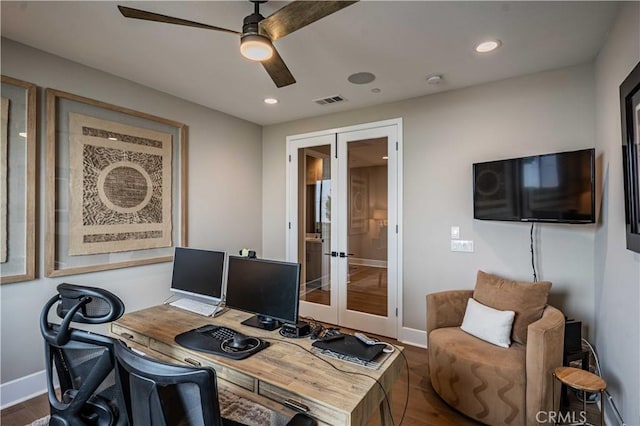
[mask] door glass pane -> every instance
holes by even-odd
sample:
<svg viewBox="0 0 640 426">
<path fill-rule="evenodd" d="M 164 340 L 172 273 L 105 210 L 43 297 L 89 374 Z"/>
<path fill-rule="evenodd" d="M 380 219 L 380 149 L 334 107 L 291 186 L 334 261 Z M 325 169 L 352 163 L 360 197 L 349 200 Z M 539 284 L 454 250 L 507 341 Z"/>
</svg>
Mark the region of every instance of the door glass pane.
<svg viewBox="0 0 640 426">
<path fill-rule="evenodd" d="M 299 169 L 298 194 L 299 203 L 298 208 L 299 225 L 298 234 L 298 261 L 302 264 L 300 300 L 325 305 L 330 305 L 331 295 L 331 255 L 331 171 L 330 144 L 308 148 L 301 148 L 298 152 Z"/>
<path fill-rule="evenodd" d="M 388 170 L 387 163 L 388 142 L 386 138 L 372 139 L 349 142 L 347 147 L 348 163 L 348 182 L 347 186 L 348 214 L 348 236 L 347 309 L 387 317 L 387 258 L 388 254 L 387 245 Z"/>
</svg>

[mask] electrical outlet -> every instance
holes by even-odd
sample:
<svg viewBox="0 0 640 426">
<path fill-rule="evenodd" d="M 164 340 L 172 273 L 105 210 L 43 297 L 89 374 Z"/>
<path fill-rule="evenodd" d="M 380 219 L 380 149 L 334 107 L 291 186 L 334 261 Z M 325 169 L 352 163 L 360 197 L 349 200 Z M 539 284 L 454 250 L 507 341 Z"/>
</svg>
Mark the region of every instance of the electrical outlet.
<svg viewBox="0 0 640 426">
<path fill-rule="evenodd" d="M 451 251 L 460 252 L 474 252 L 474 245 L 473 240 L 451 240 Z"/>
<path fill-rule="evenodd" d="M 451 226 L 451 239 L 452 239 L 456 240 L 460 238 L 460 230 L 459 226 Z"/>
</svg>

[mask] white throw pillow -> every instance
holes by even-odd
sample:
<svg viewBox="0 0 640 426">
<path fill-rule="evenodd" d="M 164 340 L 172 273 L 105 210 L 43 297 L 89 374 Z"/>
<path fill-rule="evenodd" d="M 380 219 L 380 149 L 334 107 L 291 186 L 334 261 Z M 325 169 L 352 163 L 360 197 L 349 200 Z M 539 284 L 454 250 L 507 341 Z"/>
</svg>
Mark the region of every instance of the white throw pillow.
<svg viewBox="0 0 640 426">
<path fill-rule="evenodd" d="M 468 302 L 461 329 L 466 332 L 476 337 L 498 346 L 506 348 L 510 347 L 511 341 L 510 337 L 513 322 L 515 315 L 515 311 L 503 311 L 492 308 L 482 304 L 470 298 Z"/>
</svg>

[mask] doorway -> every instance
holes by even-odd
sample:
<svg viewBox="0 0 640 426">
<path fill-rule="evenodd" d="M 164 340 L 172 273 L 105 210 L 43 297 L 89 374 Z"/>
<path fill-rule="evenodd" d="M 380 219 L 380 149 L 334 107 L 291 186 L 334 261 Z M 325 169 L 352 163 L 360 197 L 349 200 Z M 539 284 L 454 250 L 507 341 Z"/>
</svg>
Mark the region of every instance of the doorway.
<svg viewBox="0 0 640 426">
<path fill-rule="evenodd" d="M 399 292 L 399 236 L 398 229 L 400 182 L 399 173 L 400 119 L 330 131 L 287 137 L 288 162 L 288 222 L 287 259 L 301 263 L 300 314 L 317 320 L 391 337 L 397 337 L 397 311 Z"/>
</svg>

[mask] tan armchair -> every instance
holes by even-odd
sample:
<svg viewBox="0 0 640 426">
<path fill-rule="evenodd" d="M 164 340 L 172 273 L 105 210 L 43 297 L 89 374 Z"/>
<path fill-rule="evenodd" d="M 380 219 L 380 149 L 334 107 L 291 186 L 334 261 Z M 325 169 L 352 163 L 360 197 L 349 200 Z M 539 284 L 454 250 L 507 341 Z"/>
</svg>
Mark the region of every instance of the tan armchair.
<svg viewBox="0 0 640 426">
<path fill-rule="evenodd" d="M 548 418 L 547 412 L 558 406 L 560 389 L 553 379 L 552 372 L 556 367 L 561 366 L 564 334 L 564 317 L 561 311 L 547 304 L 540 318 L 528 325 L 526 345 L 515 342 L 507 349 L 486 342 L 460 330 L 468 299 L 473 296 L 474 290 L 436 292 L 427 296 L 427 326 L 429 365 L 429 376 L 434 389 L 447 403 L 459 411 L 474 419 L 489 425 L 536 425 Z M 552 401 L 552 386 L 556 386 L 555 392 L 556 400 Z M 537 416 L 540 411 L 546 412 Z"/>
</svg>

